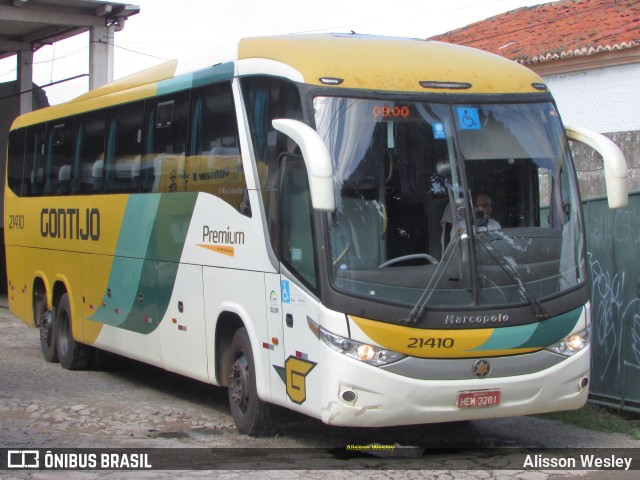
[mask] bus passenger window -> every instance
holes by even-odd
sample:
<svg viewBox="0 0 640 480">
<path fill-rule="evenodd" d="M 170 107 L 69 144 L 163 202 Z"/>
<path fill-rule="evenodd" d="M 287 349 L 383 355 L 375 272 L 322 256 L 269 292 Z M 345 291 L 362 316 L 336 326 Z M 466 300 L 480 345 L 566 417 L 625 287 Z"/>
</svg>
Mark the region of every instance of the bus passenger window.
<svg viewBox="0 0 640 480">
<path fill-rule="evenodd" d="M 64 165 L 59 168 L 58 175 L 57 193 L 61 195 L 66 195 L 70 193 L 71 181 L 71 165 Z"/>
<path fill-rule="evenodd" d="M 70 189 L 71 171 L 70 167 L 72 159 L 73 149 L 73 136 L 72 119 L 66 122 L 57 124 L 49 124 L 48 127 L 45 157 L 46 157 L 45 164 L 44 193 L 47 195 L 65 195 L 69 193 Z"/>
<path fill-rule="evenodd" d="M 23 185 L 25 158 L 25 137 L 26 129 L 21 129 L 10 132 L 9 137 L 9 141 L 7 167 L 7 180 L 8 186 L 17 196 L 23 196 Z"/>
<path fill-rule="evenodd" d="M 98 193 L 102 191 L 102 167 L 104 160 L 105 115 L 104 112 L 92 112 L 76 117 L 76 147 L 74 155 L 74 180 L 72 184 L 72 193 L 87 194 Z"/>
<path fill-rule="evenodd" d="M 145 103 L 145 140 L 144 153 L 141 168 L 141 191 L 146 192 L 160 192 L 185 191 L 185 177 L 184 173 L 187 144 L 187 136 L 189 93 L 184 92 L 172 96 L 149 100 Z"/>
<path fill-rule="evenodd" d="M 116 107 L 111 111 L 107 136 L 107 153 L 104 165 L 104 187 L 106 191 L 117 193 L 139 193 L 140 166 L 142 150 L 143 102 L 138 102 L 133 104 Z"/>
<path fill-rule="evenodd" d="M 236 116 L 230 84 L 225 82 L 201 88 L 193 91 L 190 115 L 192 122 L 188 163 L 185 169 L 188 183 L 186 189 L 192 191 L 203 191 L 217 196 L 244 214 L 250 214 L 246 192 L 246 185 L 239 143 Z"/>
<path fill-rule="evenodd" d="M 44 149 L 46 125 L 44 124 L 27 127 L 25 166 L 27 178 L 27 184 L 26 195 L 31 196 L 38 196 L 43 194 L 44 188 Z"/>
</svg>

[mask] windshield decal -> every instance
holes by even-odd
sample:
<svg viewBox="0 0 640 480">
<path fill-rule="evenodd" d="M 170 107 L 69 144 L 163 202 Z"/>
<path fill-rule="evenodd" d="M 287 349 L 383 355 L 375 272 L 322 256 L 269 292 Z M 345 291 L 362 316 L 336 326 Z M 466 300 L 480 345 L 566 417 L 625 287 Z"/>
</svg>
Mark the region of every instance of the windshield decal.
<svg viewBox="0 0 640 480">
<path fill-rule="evenodd" d="M 458 127 L 462 130 L 477 130 L 481 129 L 481 125 L 480 121 L 478 108 L 470 107 L 458 107 L 456 108 L 458 119 Z"/>
<path fill-rule="evenodd" d="M 436 122 L 432 124 L 434 139 L 446 139 L 446 133 L 445 126 L 443 122 Z"/>
</svg>

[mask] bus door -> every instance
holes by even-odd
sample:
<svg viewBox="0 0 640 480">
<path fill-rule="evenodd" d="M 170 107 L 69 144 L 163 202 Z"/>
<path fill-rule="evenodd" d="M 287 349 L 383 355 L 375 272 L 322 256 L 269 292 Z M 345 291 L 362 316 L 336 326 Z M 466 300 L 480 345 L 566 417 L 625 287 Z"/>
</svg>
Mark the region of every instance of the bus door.
<svg viewBox="0 0 640 480">
<path fill-rule="evenodd" d="M 309 318 L 317 323 L 319 310 L 317 301 L 311 293 L 317 288 L 316 267 L 316 257 L 314 249 L 313 211 L 310 198 L 308 179 L 303 159 L 296 155 L 284 155 L 280 161 L 281 173 L 279 204 L 279 246 L 282 265 L 280 279 L 280 288 L 284 342 L 284 364 L 279 373 L 286 389 L 287 404 L 293 409 L 317 413 L 320 403 L 320 383 L 313 378 L 319 379 L 319 369 L 315 369 L 319 352 L 319 343 L 317 338 L 309 327 Z"/>
<path fill-rule="evenodd" d="M 281 405 L 286 405 L 286 393 L 285 382 L 281 381 L 280 374 L 284 368 L 284 338 L 283 315 L 283 306 L 281 290 L 281 277 L 279 273 L 265 273 L 265 288 L 267 315 L 267 324 L 268 338 L 264 340 L 262 347 L 268 349 L 269 363 L 269 373 L 271 380 L 271 388 L 272 402 Z"/>
</svg>

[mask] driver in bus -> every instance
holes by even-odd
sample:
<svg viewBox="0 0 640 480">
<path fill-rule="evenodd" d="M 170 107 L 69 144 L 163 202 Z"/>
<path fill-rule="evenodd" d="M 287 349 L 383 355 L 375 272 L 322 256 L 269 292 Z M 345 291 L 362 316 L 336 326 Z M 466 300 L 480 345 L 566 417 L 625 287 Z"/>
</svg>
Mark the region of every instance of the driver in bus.
<svg viewBox="0 0 640 480">
<path fill-rule="evenodd" d="M 488 231 L 501 229 L 501 225 L 491 217 L 492 211 L 492 202 L 491 198 L 488 194 L 481 192 L 476 195 L 475 200 L 474 209 L 477 216 L 478 214 L 477 221 L 478 227 L 482 228 L 486 227 Z M 480 216 L 481 211 L 484 215 Z"/>
<path fill-rule="evenodd" d="M 492 201 L 490 196 L 483 192 L 481 192 L 476 195 L 473 207 L 476 215 L 476 223 L 480 231 L 486 231 L 501 230 L 501 225 L 491 217 L 492 211 Z M 451 227 L 452 229 L 452 214 L 450 204 L 446 204 L 440 223 L 442 228 L 441 243 L 442 252 L 444 252 L 446 246 L 452 236 Z M 466 223 L 464 219 L 458 222 L 460 233 L 466 232 Z"/>
</svg>

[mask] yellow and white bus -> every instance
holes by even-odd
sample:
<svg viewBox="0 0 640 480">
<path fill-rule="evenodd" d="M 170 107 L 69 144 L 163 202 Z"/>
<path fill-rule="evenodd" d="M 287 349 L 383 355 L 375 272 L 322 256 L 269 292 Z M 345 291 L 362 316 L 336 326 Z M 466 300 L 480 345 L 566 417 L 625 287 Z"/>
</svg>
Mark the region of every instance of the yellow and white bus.
<svg viewBox="0 0 640 480">
<path fill-rule="evenodd" d="M 303 412 L 328 424 L 371 427 L 490 418 L 578 408 L 587 400 L 590 365 L 590 326 L 584 230 L 580 199 L 567 136 L 590 143 L 605 156 L 613 208 L 626 204 L 624 158 L 602 136 L 562 126 L 555 104 L 542 79 L 524 67 L 481 51 L 428 41 L 330 34 L 243 39 L 212 54 L 187 61 L 173 61 L 91 91 L 70 102 L 20 116 L 10 129 L 5 206 L 6 243 L 10 310 L 26 323 L 38 328 L 44 358 L 68 369 L 86 369 L 95 349 L 103 349 L 228 389 L 231 411 L 239 431 L 253 435 L 270 434 L 276 405 Z"/>
</svg>

